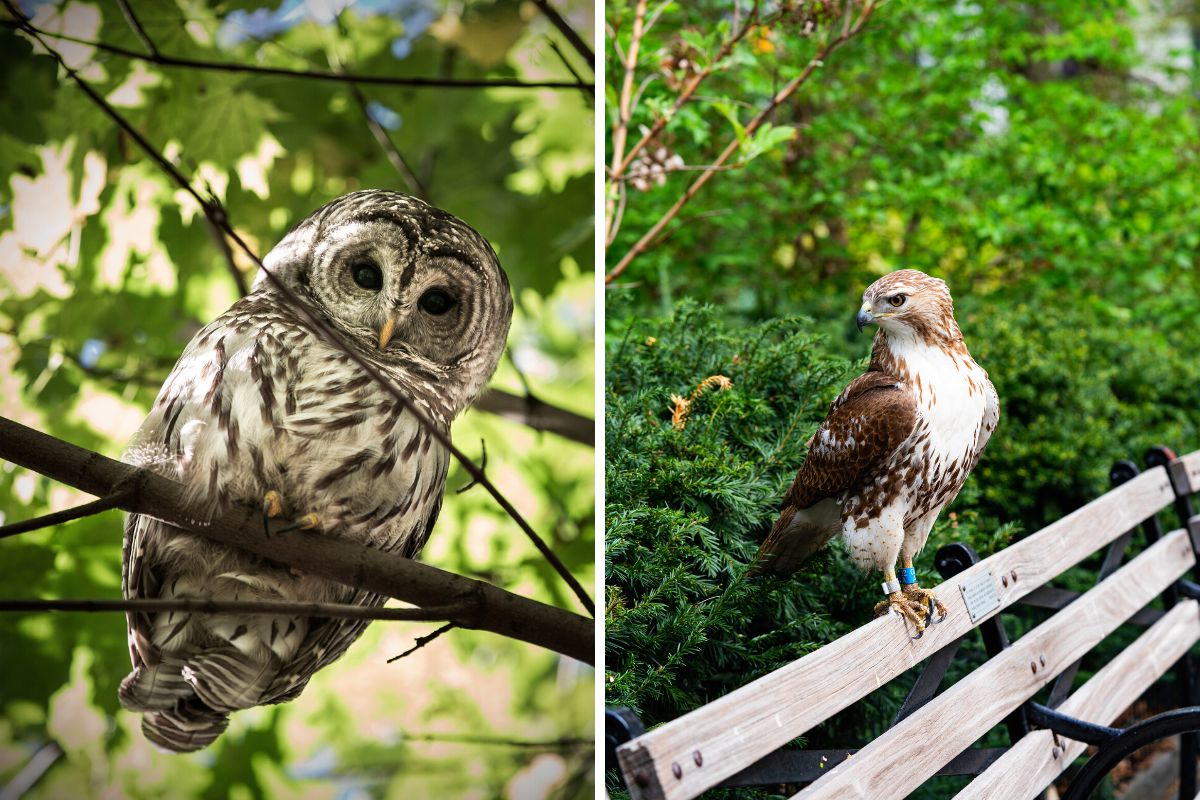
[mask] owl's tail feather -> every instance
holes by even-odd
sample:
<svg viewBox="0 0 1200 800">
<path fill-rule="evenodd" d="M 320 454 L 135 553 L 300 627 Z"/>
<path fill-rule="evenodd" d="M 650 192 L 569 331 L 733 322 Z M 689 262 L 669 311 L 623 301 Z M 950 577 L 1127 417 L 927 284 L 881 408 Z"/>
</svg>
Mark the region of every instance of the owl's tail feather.
<svg viewBox="0 0 1200 800">
<path fill-rule="evenodd" d="M 261 703 L 264 692 L 280 670 L 276 658 L 267 658 L 266 663 L 254 660 L 234 647 L 228 646 L 223 648 L 206 650 L 189 658 L 182 671 L 182 678 L 188 683 L 198 699 L 215 711 L 228 712 L 248 708 Z"/>
<path fill-rule="evenodd" d="M 799 509 L 792 505 L 786 505 L 767 536 L 747 571 L 748 576 L 767 574 L 787 575 L 794 572 L 833 537 L 839 529 L 837 507 L 833 500 L 825 499 L 808 509 Z"/>
<path fill-rule="evenodd" d="M 145 665 L 139 666 L 122 681 L 118 690 L 118 695 L 121 705 L 130 710 L 142 712 L 171 709 L 176 705 L 177 700 L 191 696 L 194 692 L 180 674 L 183 664 L 182 660 L 166 657 L 154 666 Z"/>
<path fill-rule="evenodd" d="M 173 752 L 192 752 L 208 746 L 226 729 L 229 719 L 226 713 L 214 711 L 194 701 L 179 701 L 173 710 L 144 713 L 142 724 L 143 733 L 147 739 L 160 748 Z"/>
</svg>

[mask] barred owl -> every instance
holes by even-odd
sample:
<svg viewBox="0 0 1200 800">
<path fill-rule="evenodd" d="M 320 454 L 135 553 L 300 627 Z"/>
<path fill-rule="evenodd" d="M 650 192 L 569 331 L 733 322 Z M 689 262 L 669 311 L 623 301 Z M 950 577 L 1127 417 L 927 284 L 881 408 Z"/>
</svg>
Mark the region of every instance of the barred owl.
<svg viewBox="0 0 1200 800">
<path fill-rule="evenodd" d="M 342 352 L 308 327 L 295 307 L 260 270 L 251 293 L 194 336 L 171 373 L 126 454 L 126 461 L 183 482 L 197 509 L 213 511 L 234 500 L 262 504 L 264 517 L 281 517 L 301 526 L 413 558 L 423 546 L 439 513 L 449 454 L 418 421 Z M 384 190 L 346 194 L 307 217 L 270 252 L 263 264 L 316 316 L 419 406 L 442 430 L 480 394 L 502 355 L 513 307 L 507 279 L 488 243 L 463 221 L 418 200 Z M 182 753 L 206 747 L 222 733 L 232 711 L 295 699 L 315 672 L 341 656 L 367 625 L 364 621 L 258 615 L 196 615 L 165 613 L 128 613 L 128 636 L 133 672 L 122 681 L 118 695 L 123 707 L 143 713 L 143 734 L 161 748 Z M 384 597 L 283 567 L 135 513 L 125 525 L 123 589 L 127 598 L 274 600 L 382 605 Z"/>
</svg>

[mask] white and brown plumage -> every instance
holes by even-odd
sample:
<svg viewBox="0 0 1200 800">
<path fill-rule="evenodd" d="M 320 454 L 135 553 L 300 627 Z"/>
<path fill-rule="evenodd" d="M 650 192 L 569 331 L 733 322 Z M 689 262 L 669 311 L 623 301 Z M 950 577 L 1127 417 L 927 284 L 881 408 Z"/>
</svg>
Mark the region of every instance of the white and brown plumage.
<svg viewBox="0 0 1200 800">
<path fill-rule="evenodd" d="M 413 558 L 422 547 L 439 513 L 449 454 L 397 400 L 354 364 L 348 355 L 309 327 L 296 307 L 260 272 L 251 293 L 198 333 L 184 350 L 126 455 L 126 460 L 184 483 L 199 515 L 235 501 L 263 504 L 264 516 L 288 516 L 301 526 Z M 446 433 L 452 420 L 482 391 L 502 354 L 513 306 L 507 280 L 489 244 L 461 220 L 415 199 L 383 190 L 345 195 L 308 216 L 269 253 L 264 265 L 315 315 L 338 333 L 342 343 L 370 362 Z M 339 658 L 367 625 L 363 621 L 274 616 L 129 613 L 127 620 L 133 672 L 120 684 L 121 705 L 142 714 L 146 738 L 171 751 L 190 751 L 209 745 L 225 729 L 231 711 L 294 699 L 315 671 Z M 128 598 L 283 600 L 381 605 L 386 598 L 279 566 L 139 514 L 125 523 L 123 590 Z"/>
<path fill-rule="evenodd" d="M 942 605 L 914 581 L 900 588 L 894 576 L 898 560 L 908 569 L 924 545 L 939 513 L 955 498 L 995 429 L 999 416 L 998 396 L 986 373 L 970 356 L 953 314 L 953 302 L 945 282 L 915 270 L 898 270 L 879 279 L 866 290 L 858 317 L 859 329 L 874 322 L 878 327 L 867 372 L 850 383 L 834 401 L 827 417 L 810 440 L 808 454 L 786 496 L 782 512 L 755 559 L 754 572 L 790 573 L 839 532 L 843 535 L 853 559 L 861 569 L 881 571 L 894 588 L 876 611 L 893 608 L 912 621 L 920 634 L 926 624 L 920 612 L 926 604 L 944 613 Z"/>
</svg>

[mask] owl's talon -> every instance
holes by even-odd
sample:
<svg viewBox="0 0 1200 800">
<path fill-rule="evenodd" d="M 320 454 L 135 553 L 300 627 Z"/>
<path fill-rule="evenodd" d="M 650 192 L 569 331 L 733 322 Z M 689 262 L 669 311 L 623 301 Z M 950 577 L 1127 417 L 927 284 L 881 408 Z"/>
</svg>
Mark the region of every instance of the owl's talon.
<svg viewBox="0 0 1200 800">
<path fill-rule="evenodd" d="M 269 520 L 282 514 L 282 498 L 279 492 L 275 490 L 270 490 L 265 493 L 262 506 L 262 516 L 265 536 L 270 537 Z"/>
<path fill-rule="evenodd" d="M 292 524 L 278 530 L 277 533 L 285 533 L 298 530 L 307 530 L 315 528 L 320 524 L 320 519 L 318 515 L 314 513 L 309 513 L 293 521 Z"/>
</svg>

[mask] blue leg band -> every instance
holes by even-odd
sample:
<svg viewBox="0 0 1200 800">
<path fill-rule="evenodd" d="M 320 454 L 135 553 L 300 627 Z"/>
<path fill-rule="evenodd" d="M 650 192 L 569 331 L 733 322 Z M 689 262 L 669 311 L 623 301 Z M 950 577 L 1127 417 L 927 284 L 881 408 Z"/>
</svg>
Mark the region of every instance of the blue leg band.
<svg viewBox="0 0 1200 800">
<path fill-rule="evenodd" d="M 917 582 L 915 569 L 911 567 L 905 567 L 898 570 L 898 578 L 901 583 L 907 585 L 915 584 Z"/>
</svg>

